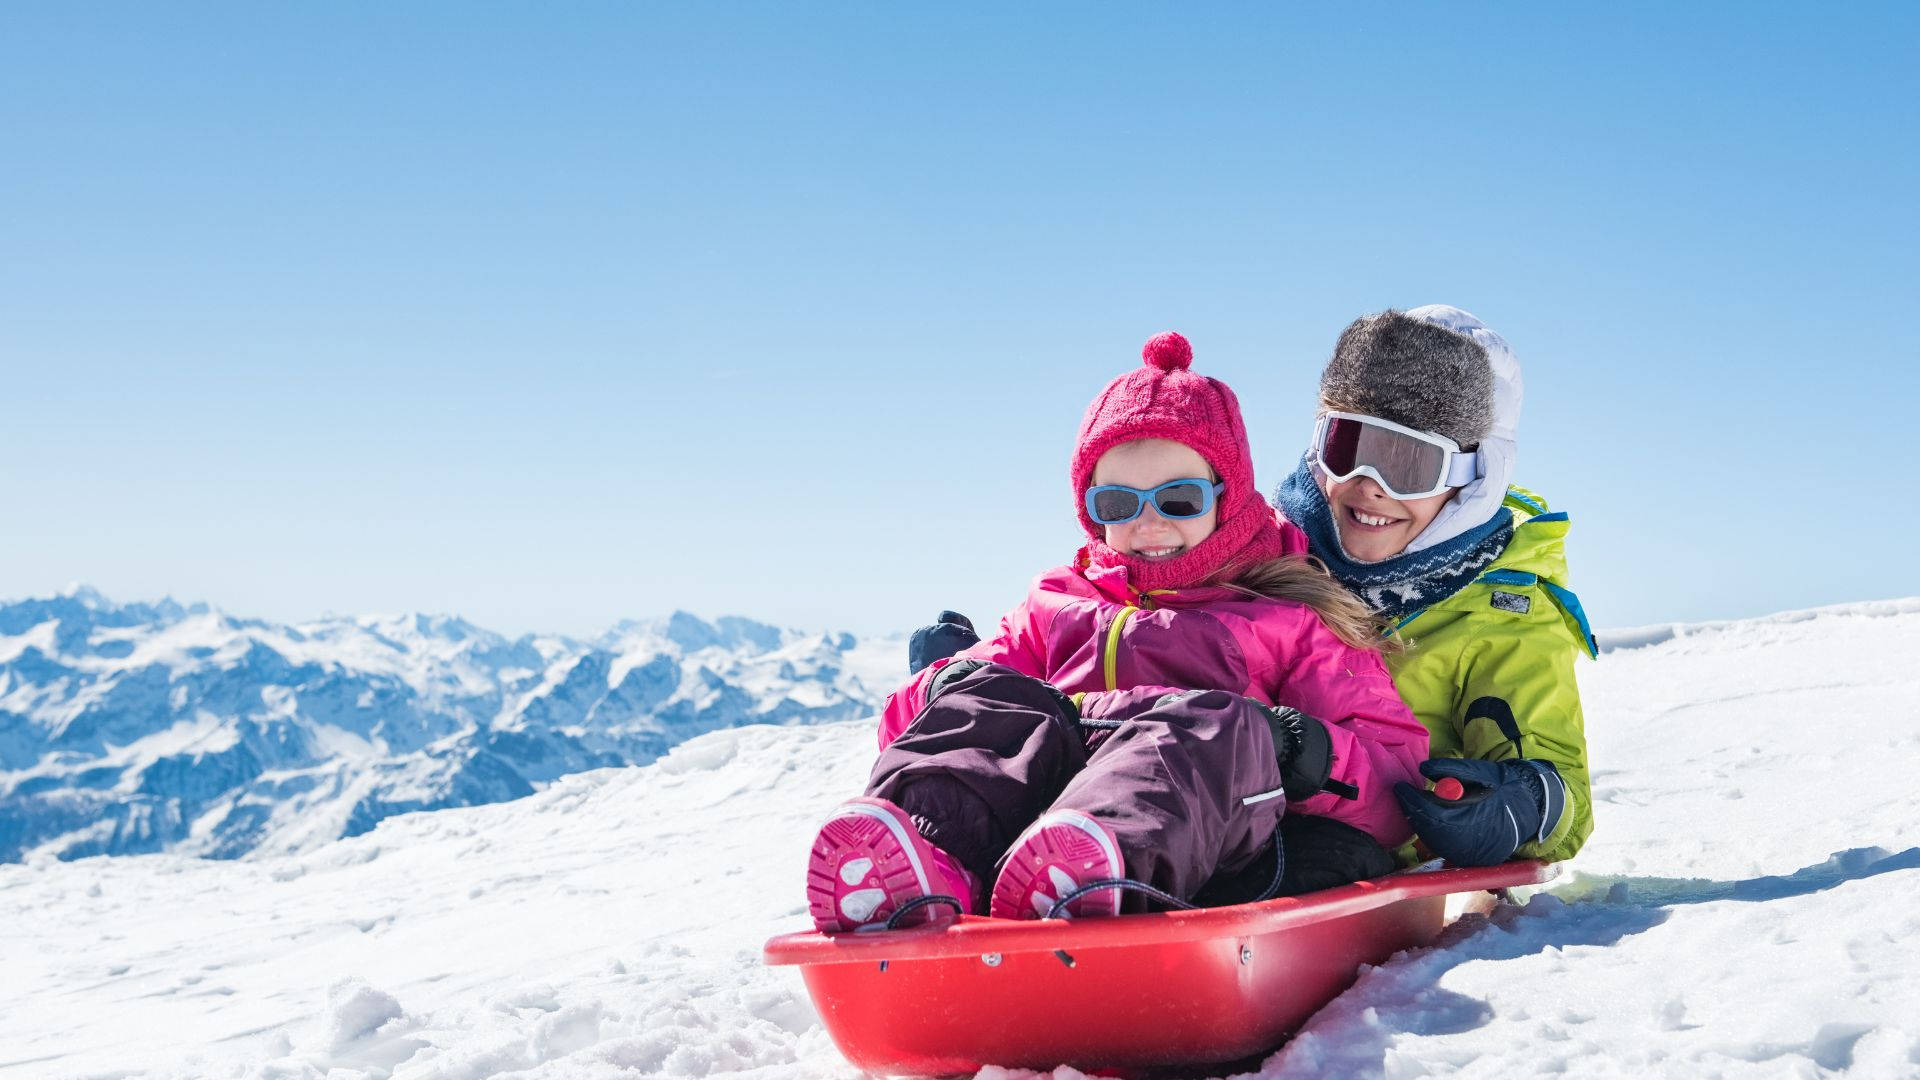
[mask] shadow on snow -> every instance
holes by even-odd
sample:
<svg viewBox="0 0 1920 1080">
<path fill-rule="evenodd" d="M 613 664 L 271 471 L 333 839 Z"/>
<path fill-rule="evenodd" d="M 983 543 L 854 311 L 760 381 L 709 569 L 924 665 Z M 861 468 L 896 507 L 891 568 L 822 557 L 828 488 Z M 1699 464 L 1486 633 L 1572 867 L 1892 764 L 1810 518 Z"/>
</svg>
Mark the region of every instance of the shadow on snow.
<svg viewBox="0 0 1920 1080">
<path fill-rule="evenodd" d="M 1876 846 L 1839 851 L 1824 861 L 1785 875 L 1766 875 L 1736 881 L 1577 874 L 1567 883 L 1533 898 L 1525 907 L 1502 905 L 1489 916 L 1468 916 L 1449 926 L 1431 946 L 1410 951 L 1380 968 L 1364 971 L 1356 987 L 1315 1014 L 1302 1033 L 1265 1062 L 1255 1075 L 1266 1080 L 1317 1075 L 1380 1076 L 1386 1073 L 1388 1052 L 1400 1034 L 1452 1035 L 1479 1028 L 1494 1019 L 1488 1002 L 1438 986 L 1449 970 L 1473 961 L 1502 961 L 1571 948 L 1609 946 L 1665 923 L 1676 906 L 1726 901 L 1763 902 L 1803 896 L 1890 872 L 1920 869 L 1920 846 L 1893 853 Z M 1830 1046 L 1825 1057 L 1835 1059 L 1851 1056 Z"/>
</svg>

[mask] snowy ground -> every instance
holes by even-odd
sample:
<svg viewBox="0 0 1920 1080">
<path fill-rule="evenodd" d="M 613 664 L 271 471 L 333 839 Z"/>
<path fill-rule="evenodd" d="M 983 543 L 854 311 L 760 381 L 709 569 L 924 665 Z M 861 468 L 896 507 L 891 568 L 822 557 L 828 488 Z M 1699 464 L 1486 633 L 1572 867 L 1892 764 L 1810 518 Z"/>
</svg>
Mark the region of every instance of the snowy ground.
<svg viewBox="0 0 1920 1080">
<path fill-rule="evenodd" d="M 372 833 L 304 855 L 217 864 L 163 854 L 0 868 L 0 1077 L 126 1076 L 400 1078 L 665 1076 L 851 1077 L 818 1023 L 793 970 L 761 967 L 759 949 L 769 935 L 803 927 L 801 855 L 817 815 L 861 785 L 873 748 L 870 722 L 819 728 L 751 728 L 704 735 L 652 766 L 575 776 L 521 802 L 392 818 Z M 1842 607 L 1748 622 L 1616 633 L 1600 663 L 1583 667 L 1599 820 L 1594 838 L 1552 891 L 1370 971 L 1255 1074 L 1267 1078 L 1316 1076 L 1920 1076 L 1920 630 L 1919 600 Z"/>
</svg>

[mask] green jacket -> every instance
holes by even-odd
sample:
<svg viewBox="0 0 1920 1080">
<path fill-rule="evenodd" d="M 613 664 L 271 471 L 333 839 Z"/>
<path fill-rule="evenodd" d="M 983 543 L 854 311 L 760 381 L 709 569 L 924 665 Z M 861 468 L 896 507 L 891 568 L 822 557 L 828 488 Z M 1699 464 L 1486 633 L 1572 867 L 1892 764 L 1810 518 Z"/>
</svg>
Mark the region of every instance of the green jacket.
<svg viewBox="0 0 1920 1080">
<path fill-rule="evenodd" d="M 1518 856 L 1558 861 L 1575 855 L 1592 830 L 1590 779 L 1582 710 L 1573 668 L 1577 653 L 1597 658 L 1597 649 L 1576 596 L 1568 590 L 1563 541 L 1569 525 L 1565 513 L 1548 513 L 1546 503 L 1528 490 L 1510 487 L 1505 505 L 1515 516 L 1514 537 L 1492 567 L 1459 592 L 1401 620 L 1393 634 L 1409 648 L 1385 659 L 1402 697 L 1431 733 L 1430 756 L 1500 760 L 1524 756 L 1554 764 L 1567 787 L 1567 807 L 1556 827 L 1543 842 L 1522 844 Z M 1485 696 L 1501 697 L 1510 707 L 1518 732 L 1503 732 L 1493 717 L 1465 718 L 1472 703 Z"/>
</svg>

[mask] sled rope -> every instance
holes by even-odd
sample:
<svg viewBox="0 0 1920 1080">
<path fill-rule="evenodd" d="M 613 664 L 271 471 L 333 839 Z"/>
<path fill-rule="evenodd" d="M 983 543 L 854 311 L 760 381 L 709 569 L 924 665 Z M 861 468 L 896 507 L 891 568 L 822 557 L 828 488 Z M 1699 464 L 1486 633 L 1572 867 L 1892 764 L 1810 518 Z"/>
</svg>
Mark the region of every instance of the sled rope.
<svg viewBox="0 0 1920 1080">
<path fill-rule="evenodd" d="M 1273 878 L 1267 888 L 1250 902 L 1258 903 L 1268 900 L 1278 895 L 1282 887 L 1286 862 L 1281 830 L 1276 826 L 1272 839 L 1275 856 L 1275 866 Z"/>
<path fill-rule="evenodd" d="M 898 928 L 903 917 L 924 907 L 934 904 L 943 904 L 951 907 L 957 915 L 965 915 L 965 908 L 957 898 L 942 894 L 932 894 L 915 897 L 901 904 L 886 922 L 884 929 L 891 930 Z"/>
<path fill-rule="evenodd" d="M 1050 919 L 1067 917 L 1063 912 L 1068 904 L 1091 893 L 1113 889 L 1119 889 L 1141 892 L 1153 899 L 1176 909 L 1193 910 L 1197 906 L 1145 883 L 1126 878 L 1113 878 L 1092 881 L 1066 893 L 1053 904 L 1044 918 Z"/>
</svg>

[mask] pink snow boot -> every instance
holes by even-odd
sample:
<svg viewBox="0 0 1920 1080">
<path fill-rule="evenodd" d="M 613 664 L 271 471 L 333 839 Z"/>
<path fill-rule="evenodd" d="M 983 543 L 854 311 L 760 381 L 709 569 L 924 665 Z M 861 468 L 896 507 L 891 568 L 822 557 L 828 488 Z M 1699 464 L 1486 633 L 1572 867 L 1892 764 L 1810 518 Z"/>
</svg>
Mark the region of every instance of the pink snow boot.
<svg viewBox="0 0 1920 1080">
<path fill-rule="evenodd" d="M 977 881 L 953 858 L 921 837 L 906 812 L 889 800 L 860 796 L 838 806 L 822 825 L 813 844 L 807 878 L 807 899 L 816 929 L 829 933 L 883 928 L 902 907 L 921 897 L 951 896 L 966 914 L 977 910 Z M 899 925 L 915 925 L 954 911 L 950 904 L 929 903 L 908 912 Z"/>
<path fill-rule="evenodd" d="M 1124 867 L 1115 837 L 1104 824 L 1076 810 L 1052 810 L 1039 817 L 1012 845 L 992 891 L 989 914 L 996 918 L 1034 919 L 1047 917 L 1059 900 L 1088 883 L 1124 878 Z M 1094 891 L 1068 903 L 1062 912 L 1071 917 L 1119 914 L 1121 901 L 1119 888 Z"/>
</svg>

